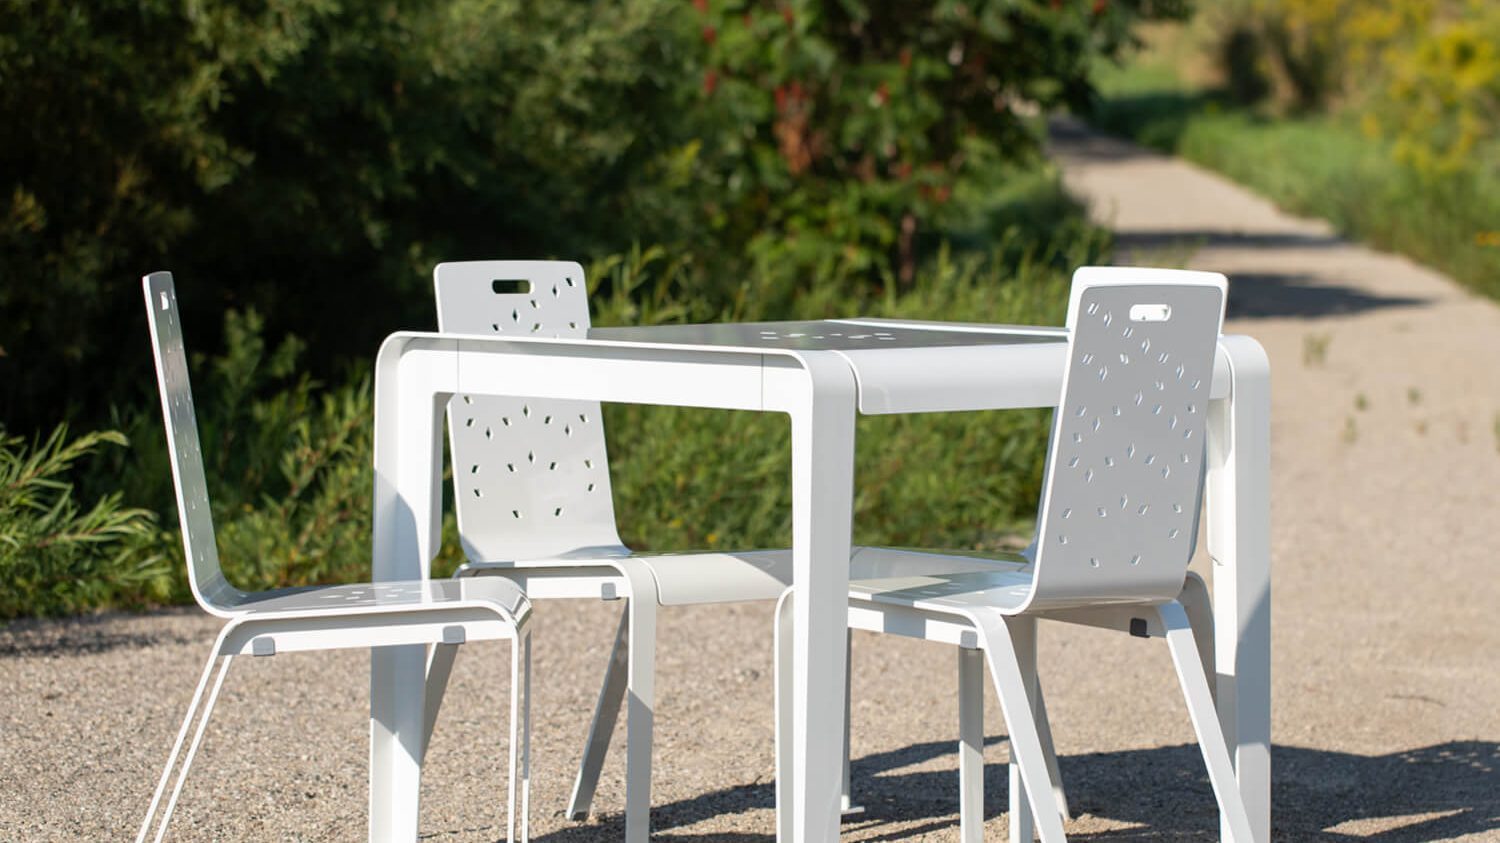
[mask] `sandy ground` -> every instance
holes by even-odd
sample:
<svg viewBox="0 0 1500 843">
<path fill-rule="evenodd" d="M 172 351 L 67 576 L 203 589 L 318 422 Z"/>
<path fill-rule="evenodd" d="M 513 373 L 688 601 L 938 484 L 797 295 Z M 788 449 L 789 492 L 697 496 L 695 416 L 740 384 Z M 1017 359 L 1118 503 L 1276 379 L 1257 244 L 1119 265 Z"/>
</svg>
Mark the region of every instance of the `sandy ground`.
<svg viewBox="0 0 1500 843">
<path fill-rule="evenodd" d="M 1169 261 L 1226 272 L 1232 279 L 1230 329 L 1260 338 L 1274 363 L 1274 786 L 1277 840 L 1500 840 L 1500 580 L 1491 574 L 1500 488 L 1500 310 L 1421 266 L 1339 241 L 1320 223 L 1296 220 L 1211 174 L 1063 124 L 1055 131 L 1054 156 L 1138 263 Z M 147 616 L 16 623 L 0 631 L 0 840 L 104 840 L 133 836 L 217 624 L 194 610 Z M 173 825 L 176 839 L 349 840 L 364 835 L 368 657 L 352 652 L 237 660 Z M 1040 657 L 1063 771 L 1077 815 L 1068 832 L 1081 840 L 1215 839 L 1216 815 L 1164 646 L 1103 631 L 1045 628 Z M 661 623 L 654 826 L 661 840 L 773 840 L 769 605 L 665 610 Z M 855 787 L 867 811 L 844 828 L 849 840 L 957 839 L 955 656 L 942 646 L 860 634 L 855 641 Z M 551 601 L 536 611 L 536 763 L 533 819 L 537 840 L 618 840 L 624 755 L 617 739 L 589 822 L 569 823 L 562 814 L 618 604 Z M 492 841 L 503 837 L 505 649 L 479 644 L 461 655 L 424 776 L 422 830 L 435 841 Z M 987 839 L 1005 839 L 1005 734 L 993 696 L 987 700 Z"/>
</svg>

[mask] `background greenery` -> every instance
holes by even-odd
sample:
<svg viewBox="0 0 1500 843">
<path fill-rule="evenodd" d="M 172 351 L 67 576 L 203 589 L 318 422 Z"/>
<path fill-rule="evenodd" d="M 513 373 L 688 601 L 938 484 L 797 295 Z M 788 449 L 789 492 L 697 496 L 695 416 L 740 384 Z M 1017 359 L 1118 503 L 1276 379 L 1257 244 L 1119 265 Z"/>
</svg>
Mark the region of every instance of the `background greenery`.
<svg viewBox="0 0 1500 843">
<path fill-rule="evenodd" d="M 429 273 L 438 260 L 560 256 L 584 261 L 599 324 L 811 317 L 849 313 L 1020 322 L 1059 321 L 1066 272 L 1107 249 L 1037 155 L 1038 112 L 1088 103 L 1093 60 L 1120 52 L 1138 22 L 1186 13 L 1174 0 L 1097 2 L 814 0 L 371 0 L 92 0 L 0 0 L 0 426 L 0 617 L 187 600 L 137 279 L 148 270 L 171 268 L 179 281 L 222 556 L 233 580 L 248 589 L 368 577 L 371 353 L 389 330 L 433 326 Z M 643 548 L 774 545 L 787 541 L 786 432 L 771 418 L 625 407 L 607 412 L 614 484 L 627 539 Z M 863 428 L 859 467 L 860 539 L 973 546 L 995 543 L 1034 507 L 1045 418 L 1022 413 L 870 422 Z M 439 572 L 456 563 L 451 532 Z"/>
<path fill-rule="evenodd" d="M 1429 263 L 1490 297 L 1500 297 L 1500 5 L 1474 0 L 1237 0 L 1206 7 L 1188 26 L 1158 27 L 1145 37 L 1147 46 L 1123 65 L 1104 64 L 1097 75 L 1102 96 L 1089 117 L 1098 125 L 1217 170 L 1296 212 L 1327 218 L 1345 233 Z"/>
</svg>

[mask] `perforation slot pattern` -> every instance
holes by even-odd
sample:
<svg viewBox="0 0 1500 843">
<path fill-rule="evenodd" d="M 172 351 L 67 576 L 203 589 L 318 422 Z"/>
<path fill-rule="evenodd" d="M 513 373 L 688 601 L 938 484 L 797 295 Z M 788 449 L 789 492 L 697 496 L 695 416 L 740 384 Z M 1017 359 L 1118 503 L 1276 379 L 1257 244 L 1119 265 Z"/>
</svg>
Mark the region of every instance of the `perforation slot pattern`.
<svg viewBox="0 0 1500 843">
<path fill-rule="evenodd" d="M 1050 454 L 1037 563 L 1036 601 L 1045 602 L 1044 593 L 1139 599 L 1161 589 L 1175 597 L 1192 553 L 1204 474 L 1204 413 L 1222 312 L 1220 289 L 1205 285 L 1094 286 L 1083 293 L 1078 321 L 1071 338 L 1070 360 Z M 1172 316 L 1166 321 L 1130 321 L 1131 306 L 1169 304 Z"/>
<path fill-rule="evenodd" d="M 173 466 L 179 516 L 192 584 L 202 600 L 215 605 L 228 606 L 236 593 L 223 577 L 217 553 L 204 467 L 174 286 L 169 273 L 156 273 L 149 277 L 144 288 L 166 427 Z"/>
<path fill-rule="evenodd" d="M 758 332 L 758 340 L 766 342 L 779 342 L 785 340 L 804 340 L 821 341 L 827 339 L 835 339 L 867 343 L 873 346 L 883 342 L 894 342 L 897 338 L 892 332 L 878 329 L 857 327 L 848 331 L 830 331 L 826 333 L 817 333 L 795 332 L 786 333 L 771 329 L 763 329 Z"/>
<path fill-rule="evenodd" d="M 471 560 L 506 561 L 557 556 L 583 548 L 618 546 L 601 414 L 599 403 L 461 394 L 449 402 L 449 421 L 457 512 L 465 551 Z M 590 323 L 582 267 L 570 262 L 472 262 L 440 264 L 436 274 L 440 330 L 463 333 L 556 337 L 585 337 Z M 496 293 L 492 286 L 495 280 L 530 280 L 530 292 Z"/>
</svg>

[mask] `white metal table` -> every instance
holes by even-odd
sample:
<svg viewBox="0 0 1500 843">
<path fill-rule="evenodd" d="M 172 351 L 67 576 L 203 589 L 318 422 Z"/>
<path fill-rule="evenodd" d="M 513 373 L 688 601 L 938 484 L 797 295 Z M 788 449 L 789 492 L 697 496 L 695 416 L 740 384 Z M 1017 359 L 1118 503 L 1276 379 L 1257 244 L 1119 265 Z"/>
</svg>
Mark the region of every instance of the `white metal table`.
<svg viewBox="0 0 1500 843">
<path fill-rule="evenodd" d="M 386 339 L 377 359 L 375 397 L 374 581 L 425 578 L 440 542 L 443 412 L 453 394 L 489 394 L 787 413 L 792 429 L 794 617 L 793 820 L 797 841 L 835 841 L 839 826 L 855 415 L 1056 406 L 1061 387 L 1067 339 L 1063 329 L 865 319 L 593 329 L 584 340 L 400 332 Z M 1211 394 L 1207 479 L 1208 543 L 1214 565 L 1216 701 L 1228 740 L 1236 749 L 1236 770 L 1258 841 L 1270 840 L 1269 365 L 1261 346 L 1246 336 L 1222 337 Z M 370 840 L 416 839 L 424 722 L 424 646 L 377 648 L 371 664 Z"/>
</svg>

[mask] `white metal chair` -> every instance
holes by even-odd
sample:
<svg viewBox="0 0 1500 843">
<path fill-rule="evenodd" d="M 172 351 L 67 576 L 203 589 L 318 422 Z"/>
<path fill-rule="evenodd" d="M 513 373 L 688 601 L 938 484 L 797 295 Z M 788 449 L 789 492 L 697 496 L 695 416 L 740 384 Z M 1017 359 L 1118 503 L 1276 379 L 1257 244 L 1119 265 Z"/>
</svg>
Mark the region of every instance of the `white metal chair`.
<svg viewBox="0 0 1500 843">
<path fill-rule="evenodd" d="M 392 582 L 309 587 L 247 593 L 229 584 L 219 564 L 172 274 L 159 271 L 143 278 L 143 283 L 190 584 L 197 603 L 208 613 L 228 620 L 214 644 L 136 840 L 148 837 L 192 721 L 199 719 L 154 836 L 162 840 L 234 655 L 273 656 L 283 652 L 421 644 L 454 646 L 469 641 L 510 639 L 512 645 L 507 840 L 515 841 L 518 801 L 522 840 L 528 837 L 530 653 L 529 600 L 516 585 L 503 579 Z M 429 738 L 437 712 L 435 706 L 427 711 L 426 731 Z M 204 693 L 212 674 L 213 682 L 204 704 Z"/>
<path fill-rule="evenodd" d="M 1065 840 L 1061 814 L 1053 798 L 1055 771 L 1050 771 L 1036 717 L 1035 640 L 1037 618 L 1119 629 L 1136 636 L 1166 638 L 1231 841 L 1250 843 L 1249 823 L 1188 615 L 1179 601 L 1194 547 L 1204 479 L 1205 416 L 1227 286 L 1223 276 L 1211 273 L 1088 267 L 1075 274 L 1069 309 L 1069 358 L 1048 457 L 1036 539 L 1023 554 L 999 555 L 980 568 L 972 557 L 955 556 L 947 573 L 871 577 L 850 582 L 849 626 L 954 644 L 959 647 L 961 834 L 966 843 L 982 841 L 982 664 L 988 662 L 1010 736 L 1011 841 L 1031 841 L 1034 825 L 1044 843 Z M 778 802 L 791 769 L 781 731 L 793 716 L 788 689 L 779 677 L 790 665 L 789 590 L 778 609 Z M 1190 596 L 1202 608 L 1202 581 L 1187 580 Z"/>
<path fill-rule="evenodd" d="M 656 607 L 777 598 L 791 581 L 792 562 L 789 550 L 638 555 L 623 544 L 617 532 L 599 403 L 461 394 L 449 402 L 449 423 L 456 506 L 462 547 L 469 561 L 455 574 L 463 581 L 485 581 L 494 574 L 519 584 L 531 598 L 626 599 L 567 813 L 576 820 L 587 816 L 618 712 L 628 693 L 626 839 L 636 843 L 649 837 Z M 561 337 L 586 337 L 590 322 L 584 272 L 578 263 L 555 261 L 477 261 L 439 264 L 434 273 L 440 330 L 448 333 Z M 439 704 L 456 648 L 437 648 L 428 687 L 429 709 Z"/>
</svg>

